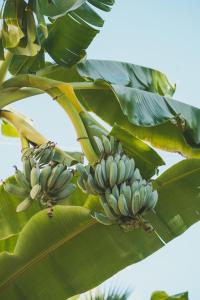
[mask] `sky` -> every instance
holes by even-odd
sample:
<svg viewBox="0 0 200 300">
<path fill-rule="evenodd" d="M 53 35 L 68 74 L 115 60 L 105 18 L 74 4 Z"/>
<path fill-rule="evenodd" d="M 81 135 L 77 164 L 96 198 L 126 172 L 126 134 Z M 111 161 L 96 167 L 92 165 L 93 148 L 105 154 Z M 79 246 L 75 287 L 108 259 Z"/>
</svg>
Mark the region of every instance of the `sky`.
<svg viewBox="0 0 200 300">
<path fill-rule="evenodd" d="M 105 15 L 106 22 L 101 32 L 92 43 L 87 52 L 89 58 L 119 60 L 154 68 L 164 72 L 173 83 L 177 82 L 177 89 L 174 98 L 200 108 L 199 98 L 200 42 L 200 20 L 199 16 L 200 10 L 200 0 L 171 0 L 167 1 L 155 0 L 117 0 L 112 12 Z M 170 295 L 188 290 L 190 295 L 190 300 L 199 300 L 200 290 L 199 286 L 200 268 L 200 262 L 199 258 L 200 248 L 197 238 L 200 234 L 200 227 L 199 223 L 193 226 L 186 232 L 146 259 L 125 269 L 114 276 L 110 281 L 126 287 L 130 287 L 133 291 L 130 298 L 134 300 L 148 300 L 153 290 L 166 290 Z M 62 147 L 70 150 L 79 149 L 76 140 L 75 131 L 63 112 L 48 96 L 41 95 L 27 100 L 16 103 L 12 106 L 34 120 L 34 126 L 44 135 L 51 140 L 55 141 Z M 20 163 L 20 148 L 18 140 L 5 138 L 0 135 L 0 178 L 4 178 L 13 173 L 13 165 Z M 160 151 L 160 153 L 166 161 L 168 167 L 180 160 L 180 156 Z"/>
</svg>

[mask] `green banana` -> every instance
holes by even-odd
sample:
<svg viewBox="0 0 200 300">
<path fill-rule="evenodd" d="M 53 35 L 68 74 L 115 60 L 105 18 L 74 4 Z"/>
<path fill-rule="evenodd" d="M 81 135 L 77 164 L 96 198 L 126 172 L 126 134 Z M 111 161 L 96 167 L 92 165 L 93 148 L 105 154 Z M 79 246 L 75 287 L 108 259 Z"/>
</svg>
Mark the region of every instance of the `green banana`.
<svg viewBox="0 0 200 300">
<path fill-rule="evenodd" d="M 23 188 L 18 186 L 14 184 L 8 183 L 4 183 L 3 186 L 4 186 L 4 190 L 8 193 L 15 195 L 15 196 L 24 197 L 28 196 L 29 192 Z"/>
<path fill-rule="evenodd" d="M 105 213 L 108 218 L 112 220 L 112 221 L 117 220 L 117 216 L 113 213 L 115 212 L 112 212 L 112 210 L 107 203 L 103 203 L 103 208 Z"/>
<path fill-rule="evenodd" d="M 100 188 L 104 189 L 106 188 L 105 184 L 103 180 L 102 171 L 101 165 L 99 163 L 96 167 L 95 172 L 95 179 L 99 187 L 102 187 Z"/>
<path fill-rule="evenodd" d="M 133 215 L 136 215 L 140 210 L 142 208 L 141 205 L 140 192 L 138 191 L 136 191 L 132 197 L 132 209 Z"/>
<path fill-rule="evenodd" d="M 85 193 L 87 193 L 86 188 L 85 186 L 83 177 L 79 177 L 77 181 L 78 187 Z"/>
<path fill-rule="evenodd" d="M 113 160 L 113 156 L 108 156 L 108 158 L 106 160 L 106 172 L 108 177 L 109 177 L 110 167 L 110 165 Z"/>
<path fill-rule="evenodd" d="M 37 185 L 33 186 L 30 192 L 30 195 L 33 200 L 36 200 L 41 194 L 42 188 L 40 184 L 35 184 Z"/>
<path fill-rule="evenodd" d="M 105 153 L 104 152 L 104 147 L 102 141 L 99 137 L 95 136 L 94 135 L 94 139 L 96 143 L 98 149 L 101 154 Z"/>
<path fill-rule="evenodd" d="M 35 167 L 32 168 L 30 176 L 31 187 L 33 187 L 37 184 L 39 183 L 40 171 L 38 164 L 36 164 Z"/>
<path fill-rule="evenodd" d="M 127 204 L 128 209 L 131 211 L 132 203 L 132 197 L 131 197 L 132 195 L 130 186 L 128 185 L 129 186 L 124 186 L 122 190 L 123 195 L 124 194 Z"/>
<path fill-rule="evenodd" d="M 131 189 L 132 197 L 135 192 L 136 191 L 139 189 L 139 185 L 138 181 L 134 181 L 131 185 Z"/>
<path fill-rule="evenodd" d="M 107 196 L 107 201 L 110 206 L 117 215 L 120 215 L 120 211 L 118 207 L 118 202 L 116 198 L 111 194 Z"/>
<path fill-rule="evenodd" d="M 66 167 L 62 164 L 59 164 L 55 166 L 52 171 L 47 183 L 47 186 L 49 190 L 53 189 L 56 182 L 59 176 L 64 169 Z"/>
<path fill-rule="evenodd" d="M 65 188 L 56 194 L 56 199 L 57 201 L 60 200 L 67 198 L 70 194 L 74 192 L 76 188 L 76 185 L 72 184 L 68 184 L 64 187 Z"/>
<path fill-rule="evenodd" d="M 30 185 L 25 176 L 24 173 L 17 169 L 17 167 L 15 167 L 15 178 L 17 183 L 26 190 L 29 191 L 30 191 Z"/>
<path fill-rule="evenodd" d="M 128 180 L 132 170 L 131 169 L 131 164 L 129 159 L 128 159 L 126 160 L 125 161 L 125 179 L 123 180 Z"/>
<path fill-rule="evenodd" d="M 145 211 L 148 211 L 154 209 L 156 205 L 158 198 L 158 194 L 156 190 L 152 192 L 151 195 L 150 194 L 146 202 L 145 207 Z"/>
<path fill-rule="evenodd" d="M 54 188 L 54 189 L 58 189 L 62 188 L 65 184 L 70 183 L 68 182 L 72 179 L 73 175 L 71 171 L 67 169 L 65 170 L 61 173 L 56 181 Z"/>
<path fill-rule="evenodd" d="M 49 148 L 48 148 L 46 149 L 45 149 L 41 156 L 38 160 L 40 165 L 44 165 L 50 162 L 50 159 L 49 158 L 51 157 L 52 153 L 53 150 Z"/>
<path fill-rule="evenodd" d="M 129 214 L 129 212 L 125 197 L 123 194 L 120 194 L 119 198 L 118 199 L 118 207 L 120 211 L 123 216 L 128 216 Z"/>
<path fill-rule="evenodd" d="M 87 180 L 88 174 L 85 167 L 80 163 L 79 162 L 76 166 L 76 169 L 81 176 L 83 176 L 84 179 Z"/>
<path fill-rule="evenodd" d="M 115 198 L 118 199 L 119 195 L 119 190 L 116 184 L 112 189 L 112 193 Z"/>
<path fill-rule="evenodd" d="M 32 204 L 32 199 L 29 197 L 25 198 L 18 206 L 17 205 L 16 212 L 21 212 L 27 210 Z"/>
<path fill-rule="evenodd" d="M 112 225 L 113 223 L 113 221 L 109 218 L 103 214 L 98 212 L 94 212 L 94 218 L 100 223 L 104 225 Z"/>
<path fill-rule="evenodd" d="M 27 181 L 30 182 L 31 167 L 30 159 L 24 159 L 22 160 L 23 166 L 23 171 Z"/>
<path fill-rule="evenodd" d="M 117 152 L 121 154 L 123 152 L 123 148 L 121 143 L 119 141 L 117 148 Z"/>
<path fill-rule="evenodd" d="M 115 187 L 114 186 L 117 182 L 117 177 L 118 173 L 117 164 L 115 161 L 113 161 L 110 163 L 109 178 L 109 182 L 111 187 Z"/>
<path fill-rule="evenodd" d="M 39 184 L 40 184 L 43 191 L 46 190 L 47 186 L 47 182 L 52 171 L 52 167 L 48 165 L 49 166 L 45 166 L 41 171 L 39 179 Z"/>
<path fill-rule="evenodd" d="M 120 154 L 115 154 L 114 159 L 117 163 L 119 162 L 121 158 Z"/>
<path fill-rule="evenodd" d="M 111 152 L 112 148 L 111 150 L 111 145 L 109 139 L 104 135 L 102 135 L 102 142 L 104 149 L 105 154 L 110 155 L 112 151 Z"/>
<path fill-rule="evenodd" d="M 103 191 L 95 182 L 91 174 L 90 175 L 89 173 L 87 182 L 90 187 L 90 188 L 93 192 L 95 195 L 100 194 L 104 193 L 103 192 Z"/>
<path fill-rule="evenodd" d="M 118 169 L 117 174 L 118 172 L 117 176 L 118 174 L 117 179 L 117 184 L 118 184 L 122 183 L 125 179 L 126 169 L 125 164 L 123 160 L 119 160 L 118 163 Z"/>
<path fill-rule="evenodd" d="M 117 153 L 116 152 L 116 142 L 114 137 L 112 136 L 110 136 L 110 140 L 111 150 L 111 154 Z"/>
<path fill-rule="evenodd" d="M 104 159 L 102 159 L 100 163 L 101 165 L 102 174 L 103 180 L 105 184 L 108 182 L 108 177 L 106 171 L 106 163 Z"/>
<path fill-rule="evenodd" d="M 134 172 L 134 174 L 132 178 L 131 177 L 131 181 L 133 179 L 134 180 L 138 180 L 138 181 L 142 179 L 141 174 L 140 176 L 140 172 L 138 168 L 136 168 Z"/>
</svg>

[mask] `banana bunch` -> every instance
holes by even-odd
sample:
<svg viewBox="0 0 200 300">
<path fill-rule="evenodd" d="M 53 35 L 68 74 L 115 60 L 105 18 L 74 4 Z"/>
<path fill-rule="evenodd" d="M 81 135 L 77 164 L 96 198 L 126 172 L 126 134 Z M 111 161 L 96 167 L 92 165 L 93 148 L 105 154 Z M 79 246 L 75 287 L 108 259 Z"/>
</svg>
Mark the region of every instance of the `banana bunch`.
<svg viewBox="0 0 200 300">
<path fill-rule="evenodd" d="M 36 147 L 30 148 L 29 147 L 23 150 L 22 156 L 22 160 L 25 159 L 32 157 L 33 158 L 37 161 L 40 166 L 43 166 L 51 162 L 53 159 L 55 152 L 55 148 L 56 144 L 53 142 L 50 141 L 46 143 Z"/>
<path fill-rule="evenodd" d="M 47 164 L 43 166 L 37 162 L 34 158 L 25 158 L 24 156 L 23 160 L 23 171 L 21 171 L 16 168 L 15 176 L 16 184 L 4 183 L 4 187 L 5 191 L 14 195 L 17 196 L 23 197 L 24 199 L 17 207 L 16 211 L 19 212 L 23 211 L 30 207 L 33 202 L 37 201 L 43 206 L 49 208 L 48 215 L 52 217 L 52 206 L 56 204 L 61 200 L 67 198 L 75 190 L 76 186 L 70 183 L 73 176 L 72 170 L 68 169 L 67 165 L 61 164 Z"/>
<path fill-rule="evenodd" d="M 102 135 L 101 138 L 100 138 L 96 136 L 94 138 L 97 148 L 101 155 L 101 157 L 106 157 L 110 155 L 113 155 L 117 153 L 119 154 L 123 151 L 121 143 L 116 140 L 113 136 L 107 137 L 109 136 Z"/>
<path fill-rule="evenodd" d="M 101 205 L 105 213 L 94 212 L 94 218 L 103 225 L 119 224 L 123 230 L 128 231 L 141 227 L 148 231 L 152 229 L 151 225 L 142 217 L 146 212 L 154 209 L 158 199 L 158 194 L 156 190 L 153 190 L 152 184 L 143 179 L 138 168 L 136 168 L 134 159 L 127 156 L 123 151 L 121 144 L 112 138 L 112 146 L 105 153 L 105 141 L 111 143 L 107 137 L 102 136 L 102 140 L 98 138 L 96 140 L 102 147 L 102 159 L 98 162 L 94 168 L 89 165 L 85 167 L 81 164 L 77 164 L 77 171 L 81 174 L 78 183 L 79 187 L 83 190 L 83 192 L 99 196 Z"/>
</svg>

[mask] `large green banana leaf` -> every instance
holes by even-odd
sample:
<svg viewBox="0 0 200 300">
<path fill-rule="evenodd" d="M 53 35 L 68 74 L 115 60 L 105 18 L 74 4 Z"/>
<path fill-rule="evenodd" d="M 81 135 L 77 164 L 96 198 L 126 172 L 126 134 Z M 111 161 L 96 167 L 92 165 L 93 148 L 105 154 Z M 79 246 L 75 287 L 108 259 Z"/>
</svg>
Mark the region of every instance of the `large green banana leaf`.
<svg viewBox="0 0 200 300">
<path fill-rule="evenodd" d="M 45 212 L 41 212 L 35 215 L 23 229 L 17 242 L 14 254 L 2 253 L 0 256 L 0 296 L 2 300 L 6 299 L 14 299 L 46 300 L 62 300 L 78 293 L 81 293 L 97 285 L 121 269 L 146 257 L 164 245 L 161 242 L 154 233 L 148 234 L 143 231 L 139 230 L 129 233 L 124 233 L 116 226 L 107 227 L 96 223 L 90 216 L 90 212 L 86 209 L 82 207 L 65 207 L 57 206 L 55 209 L 55 214 L 52 219 L 48 219 Z"/>
<path fill-rule="evenodd" d="M 193 159 L 182 161 L 165 172 L 158 178 L 154 184 L 158 188 L 159 198 L 155 213 L 150 213 L 145 217 L 150 220 L 156 231 L 149 234 L 141 230 L 127 233 L 122 232 L 116 225 L 108 226 L 97 224 L 90 216 L 90 211 L 85 208 L 76 206 L 56 206 L 54 216 L 50 221 L 47 217 L 45 211 L 40 212 L 33 216 L 21 231 L 13 254 L 3 253 L 0 256 L 1 269 L 0 274 L 0 293 L 1 299 L 15 299 L 28 297 L 32 299 L 63 299 L 85 291 L 97 285 L 118 271 L 131 264 L 141 260 L 152 253 L 177 236 L 182 233 L 195 222 L 199 221 L 200 207 L 198 192 L 200 168 L 200 160 Z M 53 290 L 48 288 L 54 286 Z M 45 281 L 40 279 L 45 277 Z"/>
<path fill-rule="evenodd" d="M 78 64 L 78 71 L 83 78 L 89 81 L 93 80 L 97 83 L 91 88 L 81 89 L 76 92 L 81 102 L 89 110 L 94 112 L 105 121 L 113 126 L 115 122 L 141 139 L 148 141 L 154 146 L 169 151 L 178 152 L 187 157 L 199 157 L 200 153 L 199 147 L 200 143 L 200 111 L 199 109 L 170 98 L 166 95 L 173 94 L 174 90 L 165 77 L 157 72 L 137 66 L 115 62 L 99 61 L 88 61 Z"/>
<path fill-rule="evenodd" d="M 93 1 L 81 0 L 57 0 L 53 1 L 45 0 L 31 0 L 28 5 L 32 8 L 27 11 L 27 4 L 22 0 L 6 0 L 4 9 L 3 20 L 3 47 L 11 49 L 14 53 L 9 70 L 12 75 L 30 73 L 35 73 L 45 66 L 44 50 L 58 63 L 65 66 L 70 66 L 81 60 L 86 54 L 86 49 L 100 30 L 95 29 L 104 25 L 104 21 L 94 8 L 104 11 L 110 11 L 115 0 L 106 1 L 108 0 Z M 51 16 L 50 23 L 46 24 L 46 20 L 44 16 Z M 36 15 L 38 26 L 34 23 L 33 13 Z M 8 27 L 9 23 L 15 26 L 11 26 L 12 32 Z"/>
</svg>

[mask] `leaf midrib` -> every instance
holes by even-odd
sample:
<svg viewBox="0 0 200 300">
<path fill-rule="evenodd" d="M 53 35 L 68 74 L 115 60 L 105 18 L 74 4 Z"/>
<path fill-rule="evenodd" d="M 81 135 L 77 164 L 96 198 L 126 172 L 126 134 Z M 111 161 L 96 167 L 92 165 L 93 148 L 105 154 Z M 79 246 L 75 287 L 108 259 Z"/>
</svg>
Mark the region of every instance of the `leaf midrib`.
<svg viewBox="0 0 200 300">
<path fill-rule="evenodd" d="M 18 270 L 18 271 L 13 274 L 5 281 L 0 286 L 0 291 L 2 291 L 8 287 L 14 280 L 25 273 L 26 271 L 39 262 L 44 258 L 45 258 L 51 253 L 58 249 L 58 248 L 62 246 L 67 242 L 71 240 L 81 233 L 81 232 L 85 231 L 89 228 L 97 223 L 95 220 L 90 223 L 71 234 L 58 241 L 54 244 L 49 247 L 44 251 L 40 252 L 41 253 L 32 259 L 26 264 L 19 269 Z"/>
</svg>

